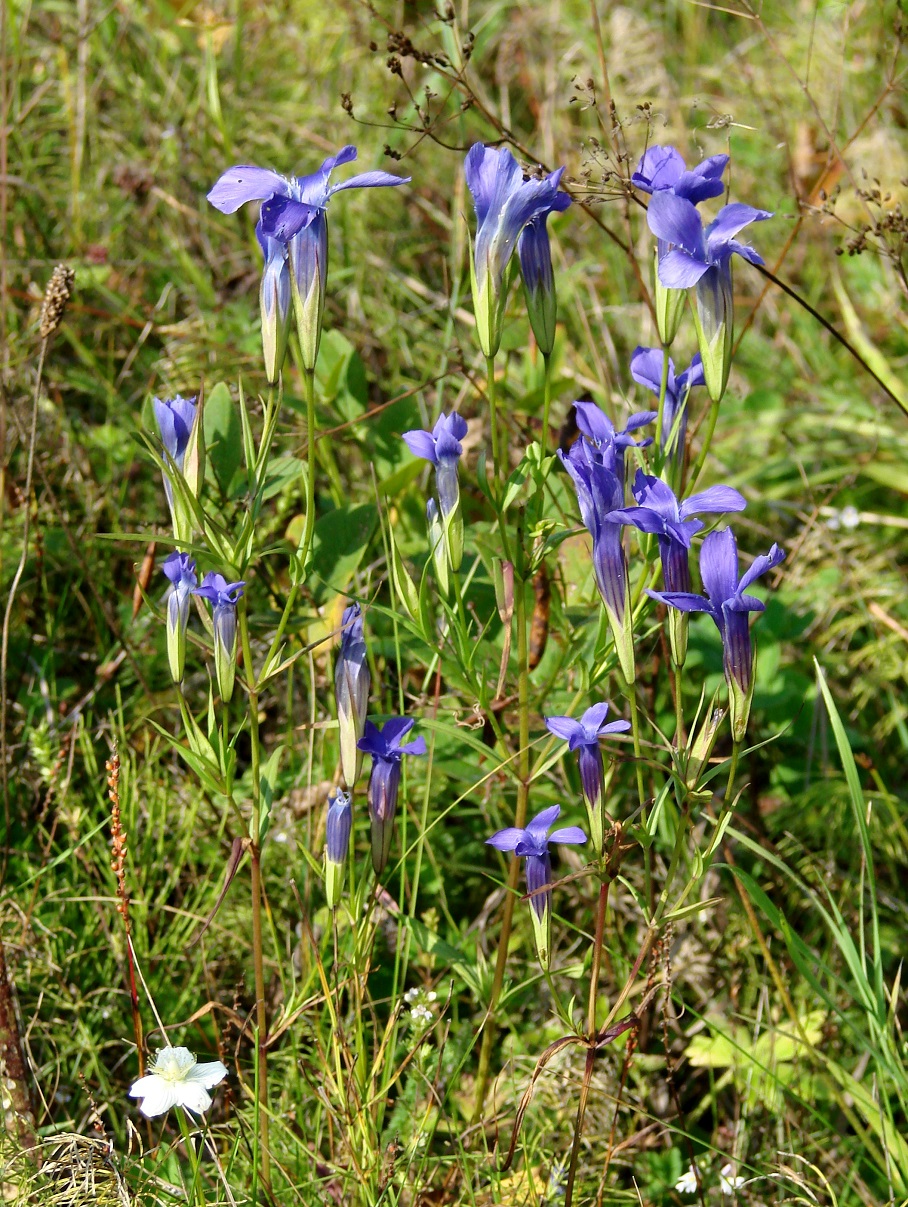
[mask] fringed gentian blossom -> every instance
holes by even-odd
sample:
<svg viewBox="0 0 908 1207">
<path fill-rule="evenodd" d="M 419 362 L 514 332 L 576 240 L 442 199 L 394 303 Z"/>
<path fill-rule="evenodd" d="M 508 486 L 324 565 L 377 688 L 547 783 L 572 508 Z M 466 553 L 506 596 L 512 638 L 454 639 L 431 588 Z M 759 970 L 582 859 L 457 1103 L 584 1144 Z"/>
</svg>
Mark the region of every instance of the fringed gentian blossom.
<svg viewBox="0 0 908 1207">
<path fill-rule="evenodd" d="M 579 769 L 590 822 L 593 846 L 597 854 L 601 854 L 603 847 L 605 813 L 603 783 L 603 765 L 600 744 L 600 738 L 628 731 L 631 727 L 627 720 L 606 721 L 610 705 L 605 701 L 589 707 L 579 720 L 566 716 L 545 717 L 546 726 L 550 732 L 567 741 L 569 750 L 577 751 Z"/>
<path fill-rule="evenodd" d="M 363 756 L 357 745 L 365 730 L 371 680 L 364 637 L 362 612 L 359 604 L 353 603 L 344 610 L 341 625 L 341 640 L 335 667 L 335 690 L 338 718 L 342 772 L 347 787 L 352 788 L 359 776 Z"/>
<path fill-rule="evenodd" d="M 753 657 L 747 613 L 765 611 L 765 606 L 759 599 L 746 594 L 747 589 L 762 575 L 782 562 L 786 554 L 774 543 L 768 554 L 757 557 L 739 580 L 737 544 L 733 531 L 727 528 L 710 534 L 704 540 L 700 553 L 700 575 L 707 597 L 685 592 L 647 592 L 651 597 L 683 612 L 703 611 L 709 614 L 717 625 L 722 640 L 725 677 L 728 685 L 733 737 L 736 742 L 741 741 L 745 735 L 753 691 Z"/>
<path fill-rule="evenodd" d="M 290 272 L 291 290 L 304 369 L 314 373 L 318 352 L 324 307 L 328 251 L 327 204 L 333 193 L 351 188 L 397 186 L 410 180 L 381 171 L 366 172 L 334 185 L 329 184 L 331 173 L 336 167 L 357 159 L 357 149 L 349 145 L 324 161 L 320 169 L 309 176 L 284 178 L 274 171 L 248 165 L 234 166 L 223 173 L 208 195 L 209 202 L 223 213 L 233 213 L 244 203 L 256 200 L 262 201 L 261 215 L 256 230 L 266 255 L 266 273 L 278 254 L 274 244 L 264 242 L 269 239 L 286 249 Z"/>
<path fill-rule="evenodd" d="M 647 150 L 631 179 L 633 184 L 642 191 L 651 194 L 666 192 L 685 198 L 695 205 L 704 200 L 721 195 L 724 187 L 721 178 L 729 159 L 728 155 L 716 155 L 708 158 L 689 171 L 681 154 L 673 146 L 653 146 Z M 655 305 L 658 331 L 663 344 L 667 346 L 673 342 L 682 318 L 686 294 L 684 290 L 667 289 L 661 282 L 657 271 L 655 279 Z M 669 242 L 659 238 L 657 243 L 656 266 L 671 247 Z"/>
<path fill-rule="evenodd" d="M 704 527 L 703 522 L 690 517 L 704 513 L 718 514 L 743 511 L 746 506 L 745 498 L 734 488 L 718 485 L 693 495 L 680 503 L 671 488 L 661 480 L 638 470 L 632 489 L 637 506 L 616 510 L 607 517 L 609 521 L 633 526 L 640 530 L 657 536 L 662 566 L 664 592 L 690 593 L 691 583 L 688 558 L 692 537 Z M 683 665 L 686 656 L 687 640 L 686 617 L 672 613 L 669 629 L 673 659 L 677 666 Z"/>
<path fill-rule="evenodd" d="M 352 810 L 350 796 L 338 787 L 329 799 L 329 805 L 326 823 L 325 869 L 326 898 L 329 908 L 336 909 L 340 901 L 343 887 L 352 826 Z"/>
<path fill-rule="evenodd" d="M 196 564 L 189 554 L 174 551 L 163 563 L 162 570 L 171 583 L 167 597 L 167 622 L 166 626 L 168 658 L 172 676 L 175 683 L 180 683 L 183 679 L 190 596 L 197 585 Z"/>
<path fill-rule="evenodd" d="M 684 452 L 687 424 L 687 401 L 690 390 L 695 386 L 704 384 L 704 376 L 700 354 L 696 353 L 686 370 L 676 376 L 673 359 L 669 358 L 662 422 L 661 451 L 680 464 Z M 661 349 L 638 346 L 633 353 L 630 364 L 631 376 L 636 382 L 649 388 L 658 398 L 662 387 L 663 353 Z"/>
<path fill-rule="evenodd" d="M 471 272 L 475 316 L 480 347 L 487 358 L 493 358 L 499 349 L 507 294 L 506 271 L 522 233 L 530 222 L 541 220 L 525 244 L 521 262 L 527 294 L 537 299 L 530 304 L 531 321 L 537 336 L 548 342 L 547 328 L 554 330 L 554 280 L 548 297 L 546 261 L 551 272 L 551 262 L 545 220 L 550 212 L 567 209 L 571 198 L 557 190 L 565 168 L 560 168 L 541 179 L 525 177 L 522 169 L 510 151 L 476 144 L 468 152 L 465 161 L 466 181 L 472 195 L 477 218 L 477 229 Z"/>
<path fill-rule="evenodd" d="M 236 665 L 236 605 L 243 592 L 245 581 L 230 583 L 219 573 L 209 572 L 203 580 L 201 585 L 193 590 L 193 594 L 207 599 L 211 603 L 213 616 L 215 669 L 221 701 L 228 702 L 233 694 Z"/>
<path fill-rule="evenodd" d="M 393 832 L 403 755 L 422 755 L 426 753 L 425 739 L 421 736 L 408 743 L 402 741 L 415 724 L 413 719 L 396 717 L 389 719 L 381 730 L 370 721 L 366 721 L 365 734 L 358 744 L 359 749 L 373 756 L 368 793 L 371 820 L 372 862 L 376 874 L 380 875 L 387 865 Z"/>
<path fill-rule="evenodd" d="M 559 817 L 561 809 L 558 804 L 543 810 L 534 817 L 525 828 L 508 827 L 495 833 L 486 842 L 501 851 L 513 851 L 517 856 L 526 858 L 525 872 L 538 955 L 543 968 L 548 968 L 551 949 L 551 890 L 552 876 L 551 861 L 548 848 L 550 843 L 583 844 L 587 839 L 585 832 L 577 826 L 562 827 L 549 833 L 550 828 Z"/>
<path fill-rule="evenodd" d="M 174 493 L 170 465 L 183 476 L 187 488 L 192 495 L 197 495 L 204 471 L 204 442 L 201 437 L 201 414 L 194 397 L 188 399 L 178 395 L 169 400 L 153 399 L 153 409 L 165 455 L 164 488 L 173 523 L 176 540 L 190 540 L 193 524 L 179 495 Z"/>
<path fill-rule="evenodd" d="M 456 411 L 447 416 L 441 414 L 431 431 L 413 430 L 403 433 L 403 439 L 412 453 L 431 462 L 436 468 L 436 485 L 441 514 L 447 536 L 448 549 L 452 570 L 459 571 L 463 554 L 463 524 L 460 503 L 458 468 L 463 449 L 461 442 L 469 430 L 466 421 Z"/>
<path fill-rule="evenodd" d="M 595 402 L 579 401 L 573 404 L 578 428 L 595 449 L 601 462 L 617 476 L 623 490 L 625 478 L 625 453 L 628 448 L 645 448 L 653 443 L 652 436 L 636 442 L 629 433 L 656 420 L 658 411 L 644 411 L 631 414 L 623 431 L 617 431 L 609 418 Z"/>
<path fill-rule="evenodd" d="M 726 387 L 730 368 L 733 333 L 733 299 L 731 257 L 736 254 L 754 264 L 763 265 L 763 260 L 754 249 L 736 240 L 734 236 L 749 224 L 773 217 L 770 213 L 738 202 L 725 206 L 705 229 L 696 207 L 686 198 L 664 191 L 654 194 L 647 211 L 649 227 L 657 237 L 674 245 L 659 259 L 658 276 L 662 284 L 670 289 L 685 290 L 696 286 L 695 318 L 706 386 L 714 402 L 720 401 Z"/>
</svg>

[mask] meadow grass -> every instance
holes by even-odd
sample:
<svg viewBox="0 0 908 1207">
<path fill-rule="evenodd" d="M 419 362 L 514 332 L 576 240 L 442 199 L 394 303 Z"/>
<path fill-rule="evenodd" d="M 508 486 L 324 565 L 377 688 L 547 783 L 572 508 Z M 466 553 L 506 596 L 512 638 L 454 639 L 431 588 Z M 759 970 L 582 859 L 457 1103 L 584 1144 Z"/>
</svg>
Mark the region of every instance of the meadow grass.
<svg viewBox="0 0 908 1207">
<path fill-rule="evenodd" d="M 584 0 L 434 5 L 12 0 L 4 8 L 0 178 L 2 362 L 0 580 L 8 613 L 1 932 L 25 1074 L 4 1066 L 3 1194 L 12 1202 L 530 1204 L 577 1203 L 908 1203 L 908 1072 L 903 1035 L 908 821 L 905 808 L 908 472 L 903 18 L 898 4 L 591 5 Z M 592 397 L 617 419 L 651 404 L 627 369 L 635 345 L 659 343 L 650 306 L 652 238 L 628 177 L 648 144 L 674 142 L 690 161 L 729 152 L 731 197 L 775 212 L 751 232 L 773 277 L 737 262 L 737 350 L 701 486 L 727 482 L 748 498 L 734 525 L 748 556 L 782 543 L 788 558 L 762 583 L 752 721 L 740 753 L 725 723 L 690 800 L 671 775 L 676 717 L 660 615 L 650 608 L 637 631 L 638 684 L 628 692 L 614 664 L 570 479 L 553 464 L 539 489 L 527 464 L 504 523 L 481 486 L 493 390 L 507 470 L 543 432 L 546 375 L 515 288 L 492 375 L 477 345 L 468 265 L 475 223 L 462 165 L 467 146 L 506 139 L 523 162 L 566 167 L 573 208 L 552 223 L 560 319 L 551 365 L 551 432 L 567 445 L 572 401 Z M 234 162 L 307 173 L 348 141 L 359 146 L 358 167 L 412 176 L 410 186 L 339 195 L 330 206 L 331 258 L 311 447 L 305 370 L 292 344 L 271 453 L 249 469 L 273 402 L 262 372 L 255 214 L 220 215 L 204 195 Z M 205 393 L 207 539 L 193 537 L 201 565 L 247 577 L 239 684 L 228 707 L 211 691 L 210 632 L 193 610 L 181 706 L 168 669 L 162 559 L 173 547 L 151 398 Z M 343 909 L 328 910 L 321 876 L 327 796 L 341 774 L 333 679 L 342 609 L 353 598 L 364 606 L 373 717 L 414 716 L 428 753 L 405 761 L 394 850 L 379 891 L 371 877 L 364 777 L 355 796 L 354 848 Z M 508 894 L 510 863 L 484 843 L 520 809 L 563 805 L 562 823 L 585 823 L 578 766 L 542 722 L 604 698 L 641 718 L 638 758 L 630 738 L 605 747 L 612 860 L 602 947 L 594 942 L 599 883 L 580 847 L 559 847 L 551 971 L 539 969 L 528 905 Z M 399 439 L 455 406 L 469 421 L 461 479 L 466 555 L 445 602 L 425 534 L 433 474 Z M 126 1093 L 139 1075 L 132 967 L 146 1061 L 167 1041 L 229 1068 L 197 1141 L 170 1114 L 146 1121 Z M 724 691 L 720 638 L 710 618 L 692 617 L 681 705 L 691 735 Z M 58 261 L 75 269 L 75 289 L 39 372 L 41 296 Z M 503 532 L 528 560 L 509 600 L 497 567 Z M 315 529 L 304 575 L 291 555 L 305 537 L 309 457 L 315 461 Z M 282 668 L 249 698 L 243 680 L 274 653 Z M 108 762 L 115 751 L 120 842 L 113 850 Z M 689 315 L 672 353 L 680 369 L 697 347 Z M 666 901 L 656 929 L 660 888 L 676 867 L 687 896 Z M 633 1025 L 590 1048 L 589 1035 L 634 1009 Z M 694 455 L 708 423 L 706 393 L 691 412 Z M 260 939 L 249 890 L 261 842 Z M 497 959 L 509 896 L 515 913 L 505 964 Z M 701 1184 L 687 1195 L 677 1186 L 693 1161 Z"/>
</svg>

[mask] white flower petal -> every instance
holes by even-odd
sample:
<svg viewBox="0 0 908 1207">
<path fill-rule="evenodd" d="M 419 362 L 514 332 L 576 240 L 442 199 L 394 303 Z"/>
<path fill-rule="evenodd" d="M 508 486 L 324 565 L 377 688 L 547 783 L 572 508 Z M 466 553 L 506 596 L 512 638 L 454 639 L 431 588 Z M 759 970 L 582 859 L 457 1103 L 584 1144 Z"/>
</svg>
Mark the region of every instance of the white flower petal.
<svg viewBox="0 0 908 1207">
<path fill-rule="evenodd" d="M 140 1106 L 140 1111 L 147 1117 L 151 1118 L 165 1113 L 178 1102 L 178 1088 L 174 1083 L 168 1082 L 155 1075 L 141 1079 L 142 1081 L 154 1083 L 142 1091 L 143 1100 Z"/>
<path fill-rule="evenodd" d="M 211 1097 L 201 1085 L 192 1082 L 184 1081 L 175 1087 L 179 1104 L 188 1111 L 194 1114 L 202 1114 L 209 1109 L 212 1103 Z"/>
<path fill-rule="evenodd" d="M 185 1074 L 185 1082 L 194 1083 L 207 1089 L 217 1085 L 227 1076 L 228 1071 L 225 1065 L 220 1061 L 216 1061 L 196 1065 Z"/>
</svg>

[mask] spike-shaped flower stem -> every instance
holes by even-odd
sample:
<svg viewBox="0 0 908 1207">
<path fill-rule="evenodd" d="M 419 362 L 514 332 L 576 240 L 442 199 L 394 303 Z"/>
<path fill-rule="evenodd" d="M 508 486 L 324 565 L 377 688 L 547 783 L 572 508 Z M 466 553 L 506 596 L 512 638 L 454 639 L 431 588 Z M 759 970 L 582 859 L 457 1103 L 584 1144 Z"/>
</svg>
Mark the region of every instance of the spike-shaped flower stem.
<svg viewBox="0 0 908 1207">
<path fill-rule="evenodd" d="M 625 693 L 628 699 L 634 752 L 634 759 L 642 830 L 647 830 L 646 796 L 643 777 L 642 749 L 640 733 L 640 725 L 635 685 L 625 680 Z M 645 894 L 647 902 L 652 906 L 653 897 L 652 870 L 652 843 L 644 846 L 644 862 Z"/>
<path fill-rule="evenodd" d="M 495 1037 L 495 1015 L 504 980 L 520 867 L 520 860 L 515 855 L 511 861 L 502 916 L 497 956 L 486 1023 L 479 1060 L 473 1116 L 474 1122 L 481 1117 L 489 1076 L 490 1063 Z M 529 672 L 525 583 L 520 580 L 515 591 L 515 622 L 517 627 L 519 742 L 518 765 L 519 780 L 514 825 L 518 829 L 525 827 L 527 814 L 530 770 L 529 717 Z"/>
<path fill-rule="evenodd" d="M 664 415 L 669 371 L 670 349 L 668 344 L 663 344 L 663 360 L 657 416 L 654 446 L 658 458 L 663 448 L 663 437 Z"/>
<path fill-rule="evenodd" d="M 543 462 L 548 452 L 549 429 L 552 386 L 551 355 L 544 355 L 544 393 L 542 439 L 541 441 Z"/>
<path fill-rule="evenodd" d="M 493 465 L 493 477 L 496 483 L 500 475 L 506 476 L 506 467 L 501 466 L 499 443 L 497 408 L 497 390 L 495 376 L 494 357 L 486 357 L 487 371 L 487 394 L 489 405 L 492 455 Z"/>
</svg>

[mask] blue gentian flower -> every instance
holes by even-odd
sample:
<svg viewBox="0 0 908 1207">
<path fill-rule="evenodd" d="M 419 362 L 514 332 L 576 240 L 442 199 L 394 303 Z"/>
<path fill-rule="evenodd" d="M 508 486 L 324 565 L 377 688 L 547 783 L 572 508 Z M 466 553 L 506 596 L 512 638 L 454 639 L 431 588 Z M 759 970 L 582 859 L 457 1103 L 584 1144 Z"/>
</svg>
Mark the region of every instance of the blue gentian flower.
<svg viewBox="0 0 908 1207">
<path fill-rule="evenodd" d="M 640 441 L 634 440 L 630 433 L 656 420 L 658 411 L 642 411 L 631 415 L 622 431 L 617 431 L 608 416 L 596 403 L 588 401 L 578 401 L 573 404 L 578 428 L 597 451 L 599 461 L 616 474 L 623 491 L 625 476 L 625 453 L 628 448 L 643 448 L 653 444 L 653 437 L 648 437 Z"/>
<path fill-rule="evenodd" d="M 448 550 L 452 569 L 456 572 L 460 567 L 463 551 L 463 524 L 460 506 L 458 467 L 463 450 L 461 442 L 468 430 L 467 422 L 456 411 L 447 416 L 441 414 L 431 431 L 413 430 L 403 433 L 403 439 L 412 453 L 431 462 L 436 467 L 436 484 L 439 505 L 447 536 Z"/>
<path fill-rule="evenodd" d="M 627 720 L 606 721 L 610 706 L 607 702 L 600 702 L 587 709 L 579 720 L 566 716 L 554 716 L 545 718 L 546 726 L 550 732 L 567 741 L 569 750 L 577 751 L 579 769 L 590 821 L 594 847 L 597 853 L 602 853 L 604 829 L 603 765 L 600 744 L 600 738 L 628 731 L 631 727 Z"/>
<path fill-rule="evenodd" d="M 718 485 L 693 495 L 680 503 L 668 484 L 638 470 L 632 490 L 637 506 L 615 510 L 608 518 L 611 522 L 632 525 L 641 531 L 657 535 L 661 559 L 664 591 L 675 593 L 691 592 L 691 585 L 688 554 L 693 536 L 703 528 L 703 522 L 690 517 L 702 513 L 740 512 L 747 506 L 744 497 L 734 488 Z M 669 628 L 673 659 L 678 667 L 684 664 L 687 647 L 687 626 L 685 617 L 673 614 Z"/>
<path fill-rule="evenodd" d="M 396 186 L 410 181 L 379 170 L 363 173 L 333 185 L 329 181 L 334 168 L 357 159 L 357 149 L 349 145 L 324 161 L 320 169 L 309 176 L 286 178 L 271 170 L 248 165 L 234 166 L 223 173 L 208 195 L 209 202 L 223 213 L 234 213 L 244 202 L 262 200 L 261 216 L 256 229 L 261 245 L 267 237 L 286 247 L 290 269 L 292 295 L 304 367 L 308 372 L 314 372 L 321 332 L 327 270 L 328 240 L 326 208 L 330 197 L 338 191 L 362 187 Z"/>
<path fill-rule="evenodd" d="M 666 451 L 680 463 L 685 445 L 687 422 L 687 400 L 689 392 L 694 386 L 704 384 L 705 380 L 700 356 L 697 352 L 686 370 L 676 376 L 673 359 L 669 358 L 668 372 L 663 411 L 661 451 Z M 630 365 L 631 375 L 636 382 L 647 387 L 658 397 L 661 393 L 662 381 L 663 353 L 661 349 L 638 346 L 633 353 Z"/>
<path fill-rule="evenodd" d="M 265 234 L 257 227 L 256 233 L 264 258 L 264 267 L 260 287 L 260 304 L 262 327 L 262 337 L 266 379 L 272 385 L 277 383 L 284 363 L 293 316 L 291 275 L 287 257 L 286 246 L 279 240 Z"/>
<path fill-rule="evenodd" d="M 359 603 L 353 603 L 345 609 L 341 623 L 341 640 L 335 667 L 335 689 L 339 729 L 342 772 L 347 786 L 352 788 L 359 776 L 362 763 L 362 754 L 357 745 L 365 730 L 371 680 L 364 637 L 362 612 Z"/>
<path fill-rule="evenodd" d="M 153 400 L 153 408 L 163 447 L 166 453 L 172 460 L 177 470 L 183 471 L 185 459 L 195 424 L 197 411 L 196 398 L 184 398 L 177 394 L 173 399 L 162 400 L 156 397 Z M 164 482 L 165 490 L 169 506 L 173 509 L 173 489 L 168 476 L 165 472 Z"/>
<path fill-rule="evenodd" d="M 557 192 L 550 209 L 534 217 L 525 226 L 518 240 L 518 260 L 524 287 L 524 294 L 531 325 L 539 350 L 546 358 L 551 356 L 554 345 L 557 315 L 557 296 L 547 223 L 550 212 L 563 212 L 571 203 L 571 198 L 563 192 Z"/>
<path fill-rule="evenodd" d="M 326 825 L 325 868 L 326 894 L 329 908 L 335 909 L 339 903 L 343 887 L 352 826 L 352 810 L 350 796 L 338 787 L 330 797 Z"/>
<path fill-rule="evenodd" d="M 513 851 L 517 856 L 526 858 L 525 872 L 538 953 L 543 967 L 548 967 L 551 944 L 551 890 L 552 876 L 549 849 L 550 843 L 583 844 L 588 840 L 585 832 L 577 826 L 562 827 L 549 833 L 551 827 L 560 815 L 561 806 L 555 805 L 542 810 L 524 828 L 508 827 L 495 833 L 486 842 L 502 852 Z"/>
<path fill-rule="evenodd" d="M 477 219 L 477 231 L 471 268 L 475 318 L 480 346 L 486 358 L 494 357 L 499 348 L 507 293 L 505 274 L 521 235 L 528 223 L 542 218 L 542 226 L 532 233 L 524 250 L 524 267 L 526 287 L 545 306 L 554 303 L 541 301 L 540 291 L 544 286 L 546 252 L 550 269 L 550 256 L 545 221 L 549 213 L 567 208 L 571 198 L 557 190 L 565 168 L 560 168 L 542 179 L 528 178 L 510 151 L 474 144 L 465 157 L 466 181 L 472 195 Z M 542 322 L 544 340 L 546 319 L 539 311 L 535 323 Z"/>
<path fill-rule="evenodd" d="M 195 561 L 186 553 L 174 552 L 163 562 L 162 571 L 171 583 L 167 597 L 167 643 L 169 664 L 174 682 L 180 683 L 183 677 L 190 596 L 198 581 Z"/>
<path fill-rule="evenodd" d="M 722 154 L 709 157 L 689 171 L 681 154 L 672 146 L 654 146 L 648 148 L 631 178 L 631 183 L 642 191 L 651 194 L 666 191 L 685 198 L 695 204 L 723 193 L 724 187 L 721 178 L 729 161 L 729 155 Z"/>
<path fill-rule="evenodd" d="M 737 546 L 734 532 L 728 528 L 708 534 L 700 551 L 700 573 L 706 596 L 685 592 L 647 592 L 651 597 L 683 612 L 702 611 L 708 613 L 717 625 L 722 640 L 724 671 L 729 690 L 732 730 L 735 741 L 741 741 L 745 734 L 753 688 L 753 659 L 748 620 L 748 612 L 765 610 L 765 605 L 757 598 L 746 594 L 747 589 L 762 575 L 782 562 L 786 554 L 774 543 L 768 554 L 759 556 L 739 580 Z"/>
<path fill-rule="evenodd" d="M 223 702 L 228 702 L 233 692 L 236 664 L 236 605 L 243 592 L 245 581 L 229 583 L 220 573 L 208 572 L 199 586 L 193 589 L 193 594 L 205 598 L 211 603 L 213 616 L 215 668 L 219 691 Z"/>
<path fill-rule="evenodd" d="M 695 314 L 700 351 L 707 388 L 713 401 L 718 402 L 724 393 L 730 368 L 733 327 L 733 302 L 731 258 L 734 253 L 759 266 L 764 262 L 757 252 L 733 237 L 749 224 L 773 217 L 770 212 L 739 203 L 724 206 L 714 220 L 705 228 L 696 207 L 688 199 L 663 190 L 654 194 L 647 211 L 647 221 L 654 234 L 673 247 L 659 258 L 658 274 L 660 282 L 669 289 L 684 290 L 695 287 L 697 304 Z"/>
<path fill-rule="evenodd" d="M 603 454 L 584 438 L 578 438 L 565 455 L 559 448 L 558 455 L 574 484 L 582 520 L 591 534 L 593 545 L 593 567 L 597 585 L 608 615 L 614 638 L 618 659 L 627 684 L 635 681 L 635 671 L 631 610 L 628 606 L 628 575 L 621 535 L 621 525 L 607 520 L 607 516 L 623 504 L 623 485 L 615 472 L 603 463 Z M 605 445 L 604 450 L 606 457 L 614 455 L 613 445 Z"/>
<path fill-rule="evenodd" d="M 711 156 L 689 171 L 681 154 L 673 146 L 653 146 L 647 150 L 631 179 L 633 184 L 644 192 L 652 194 L 667 192 L 696 204 L 705 199 L 721 195 L 724 187 L 721 178 L 729 159 L 727 155 Z M 669 347 L 676 336 L 683 314 L 687 291 L 665 287 L 658 276 L 658 265 L 672 245 L 659 237 L 656 250 L 655 305 L 658 332 L 664 345 Z"/>
<path fill-rule="evenodd" d="M 380 730 L 371 720 L 366 722 L 364 735 L 358 742 L 359 749 L 373 756 L 368 792 L 372 832 L 372 862 L 377 876 L 382 873 L 388 861 L 395 817 L 401 771 L 401 763 L 404 755 L 422 755 L 426 753 L 425 739 L 421 736 L 408 743 L 402 741 L 415 724 L 414 720 L 402 717 L 391 717 Z"/>
</svg>

